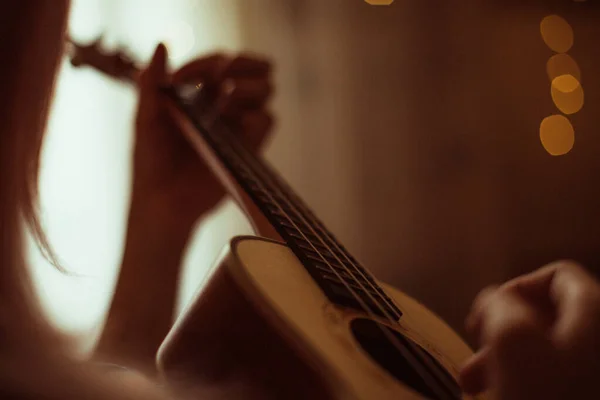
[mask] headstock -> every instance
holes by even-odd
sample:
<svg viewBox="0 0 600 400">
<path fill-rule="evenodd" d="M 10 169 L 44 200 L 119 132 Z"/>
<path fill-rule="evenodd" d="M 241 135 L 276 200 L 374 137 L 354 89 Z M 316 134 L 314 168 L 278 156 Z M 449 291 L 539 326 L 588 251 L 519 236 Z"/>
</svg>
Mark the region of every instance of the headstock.
<svg viewBox="0 0 600 400">
<path fill-rule="evenodd" d="M 122 50 L 107 51 L 102 49 L 101 44 L 101 37 L 88 45 L 82 45 L 67 37 L 67 50 L 70 57 L 71 64 L 76 67 L 89 66 L 117 79 L 131 80 L 135 80 L 139 71 L 129 56 Z"/>
</svg>

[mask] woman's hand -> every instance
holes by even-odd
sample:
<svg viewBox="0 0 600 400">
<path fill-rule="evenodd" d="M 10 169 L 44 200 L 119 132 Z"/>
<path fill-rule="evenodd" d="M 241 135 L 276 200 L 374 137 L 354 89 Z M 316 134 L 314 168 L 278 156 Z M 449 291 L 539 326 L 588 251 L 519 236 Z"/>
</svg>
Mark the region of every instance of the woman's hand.
<svg viewBox="0 0 600 400">
<path fill-rule="evenodd" d="M 466 393 L 474 394 L 488 389 L 493 400 L 509 400 L 542 399 L 547 400 L 600 398 L 600 387 L 596 384 L 600 373 L 600 283 L 579 266 L 569 262 L 558 262 L 545 267 L 533 273 L 517 278 L 497 288 L 489 288 L 482 291 L 475 301 L 471 313 L 467 319 L 467 328 L 480 339 L 481 348 L 464 366 L 461 377 L 461 384 Z"/>
<path fill-rule="evenodd" d="M 222 55 L 215 55 L 192 61 L 170 76 L 166 69 L 167 51 L 161 44 L 157 49 L 149 66 L 139 76 L 140 97 L 136 120 L 135 145 L 133 159 L 133 188 L 123 260 L 115 292 L 103 331 L 96 348 L 96 357 L 124 363 L 152 374 L 157 349 L 172 325 L 180 266 L 190 231 L 198 218 L 217 204 L 226 193 L 208 168 L 187 142 L 167 110 L 166 100 L 160 89 L 163 84 L 202 83 L 216 88 L 214 101 L 223 121 L 233 126 L 256 151 L 266 137 L 272 125 L 271 118 L 264 106 L 271 92 L 269 81 L 270 66 L 267 62 L 247 57 L 228 58 Z"/>
<path fill-rule="evenodd" d="M 194 60 L 171 75 L 166 72 L 167 51 L 164 45 L 158 45 L 150 65 L 141 73 L 139 80 L 140 96 L 136 124 L 132 205 L 143 204 L 158 212 L 165 212 L 168 218 L 180 220 L 186 224 L 193 224 L 198 217 L 216 205 L 226 195 L 223 188 L 205 164 L 186 141 L 166 109 L 164 95 L 159 91 L 163 84 L 204 83 L 216 89 L 214 101 L 223 121 L 244 136 L 248 143 L 257 151 L 267 136 L 272 126 L 272 118 L 264 107 L 271 93 L 270 76 L 270 64 L 262 60 L 244 56 L 230 57 L 218 54 Z"/>
</svg>

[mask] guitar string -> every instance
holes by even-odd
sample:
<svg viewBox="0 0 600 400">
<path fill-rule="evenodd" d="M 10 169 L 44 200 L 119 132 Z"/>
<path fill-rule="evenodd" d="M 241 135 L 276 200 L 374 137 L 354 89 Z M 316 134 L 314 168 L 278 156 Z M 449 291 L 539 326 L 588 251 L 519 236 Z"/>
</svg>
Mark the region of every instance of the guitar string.
<svg viewBox="0 0 600 400">
<path fill-rule="evenodd" d="M 313 249 L 314 251 L 329 268 L 332 273 L 336 275 L 342 285 L 346 287 L 346 288 L 360 305 L 363 310 L 373 319 L 377 319 L 376 315 L 373 311 L 370 306 L 365 303 L 361 298 L 352 288 L 349 284 L 335 269 L 323 255 L 306 237 L 302 230 L 297 225 L 277 203 L 273 196 L 269 194 L 265 187 L 264 192 L 276 206 L 277 205 L 280 211 L 289 222 L 306 240 Z M 431 384 L 426 376 L 427 372 L 417 372 L 425 382 Z M 407 359 L 411 360 L 411 355 L 403 354 Z M 367 293 L 367 295 L 373 299 L 373 297 Z M 363 291 L 367 292 L 363 286 Z M 398 350 L 403 353 L 402 349 Z M 373 302 L 377 305 L 376 301 Z M 316 232 L 312 232 L 316 235 Z M 415 359 L 413 362 L 417 362 Z M 260 183 L 257 184 L 262 186 Z"/>
<path fill-rule="evenodd" d="M 328 232 L 327 230 L 312 212 L 292 193 L 288 192 L 287 195 L 292 198 L 296 197 L 296 201 L 299 205 L 300 213 L 296 212 L 299 215 L 306 214 L 308 219 L 315 224 L 315 225 L 328 242 L 333 244 L 336 248 L 353 267 L 355 271 L 356 271 L 364 277 L 368 275 L 373 276 L 369 272 L 356 261 L 353 260 L 336 240 L 332 233 Z M 418 352 L 423 362 L 427 364 L 430 369 L 435 370 L 440 370 L 440 374 L 436 376 L 445 383 L 444 384 L 450 388 L 455 384 L 448 379 L 445 371 L 441 371 L 441 367 L 432 361 L 424 349 L 408 340 L 407 342 L 409 347 L 415 352 Z M 387 304 L 392 304 L 396 306 L 391 299 L 389 301 L 377 291 L 379 296 L 385 300 Z M 284 189 L 287 185 L 283 182 L 278 182 Z M 370 285 L 377 288 L 373 283 L 369 282 Z M 397 321 L 393 321 L 393 324 L 398 325 Z M 395 316 L 397 315 L 396 311 L 392 310 Z M 385 294 L 385 291 L 382 287 L 381 289 Z"/>
<path fill-rule="evenodd" d="M 420 366 L 416 369 L 418 374 L 426 384 L 431 373 L 436 378 L 442 381 L 441 385 L 453 395 L 452 386 L 448 384 L 446 377 L 437 372 L 438 367 L 430 362 L 426 355 L 421 360 L 417 360 L 412 354 L 405 351 L 404 346 L 395 336 L 387 326 L 378 324 L 377 325 L 402 355 L 414 364 Z M 369 306 L 356 293 L 307 237 L 281 206 L 267 190 L 263 191 L 279 209 L 280 211 L 312 247 L 316 254 L 320 256 L 324 263 L 328 265 L 331 271 L 337 276 L 340 281 L 358 302 L 363 309 L 372 318 L 379 319 Z M 334 256 L 337 260 L 354 278 L 356 282 L 375 305 L 379 308 L 389 321 L 395 323 L 392 319 L 387 311 L 370 293 L 365 287 L 341 261 L 341 260 L 323 240 L 323 238 L 308 224 L 306 224 L 306 218 L 295 209 L 295 213 L 305 220 L 304 224 L 308 226 L 313 232 L 314 236 L 319 238 L 321 242 Z M 418 362 L 428 364 L 430 371 L 424 372 L 420 370 L 422 366 Z M 408 341 L 407 341 L 413 350 L 418 352 L 424 355 L 423 351 Z M 432 389 L 437 392 L 439 383 L 433 380 L 434 384 L 429 383 Z M 220 141 L 210 130 L 205 129 L 206 132 L 210 134 L 213 141 Z M 235 137 L 227 129 L 223 129 L 223 124 L 219 124 L 222 131 L 228 132 L 231 137 Z M 231 141 L 235 143 L 247 153 L 246 149 L 240 144 L 238 140 Z M 286 199 L 290 206 L 296 208 L 292 202 Z M 256 183 L 266 188 L 258 179 Z M 436 394 L 446 397 L 444 393 L 439 392 Z M 231 146 L 231 142 L 226 145 Z M 227 142 L 221 141 L 222 144 Z"/>
<path fill-rule="evenodd" d="M 396 318 L 390 323 L 396 324 L 401 315 L 393 308 L 398 308 L 393 300 L 380 292 L 386 293 L 383 289 L 375 283 L 376 279 L 373 274 L 351 258 L 348 253 L 332 234 L 324 227 L 322 223 L 302 201 L 294 194 L 292 189 L 284 182 L 276 178 L 273 173 L 269 171 L 274 184 L 280 186 L 280 191 L 283 189 L 284 194 L 295 201 L 295 207 L 300 210 L 294 210 L 297 215 L 303 216 L 308 215 L 308 219 L 318 228 L 322 236 L 326 237 L 327 241 L 334 245 L 338 254 L 342 254 L 348 263 L 352 265 L 352 270 L 360 274 L 363 279 L 373 288 L 376 293 L 390 308 Z M 291 203 L 290 199 L 284 198 L 289 203 Z M 343 267 L 348 268 L 344 263 Z"/>
</svg>

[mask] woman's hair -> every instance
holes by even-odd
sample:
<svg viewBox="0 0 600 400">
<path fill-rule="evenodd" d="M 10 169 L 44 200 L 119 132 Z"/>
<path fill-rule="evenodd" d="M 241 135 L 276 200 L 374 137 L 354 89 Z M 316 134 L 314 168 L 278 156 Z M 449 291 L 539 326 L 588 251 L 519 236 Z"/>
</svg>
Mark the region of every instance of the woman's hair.
<svg viewBox="0 0 600 400">
<path fill-rule="evenodd" d="M 152 399 L 165 398 L 156 390 L 148 391 L 148 386 L 129 383 L 106 376 L 91 364 L 76 362 L 68 356 L 68 340 L 58 333 L 43 316 L 29 276 L 24 249 L 24 236 L 28 228 L 37 239 L 44 251 L 48 249 L 36 212 L 39 159 L 56 74 L 61 60 L 69 6 L 69 0 L 21 0 L 4 2 L 0 9 L 0 82 L 1 88 L 0 95 L 0 399 L 126 399 L 141 398 Z"/>
<path fill-rule="evenodd" d="M 70 355 L 69 340 L 54 329 L 41 312 L 26 263 L 24 239 L 27 228 L 34 235 L 43 251 L 53 259 L 37 216 L 37 193 L 39 161 L 56 75 L 62 58 L 70 0 L 8 0 L 0 8 L 0 133 L 0 399 L 105 400 L 139 399 L 150 400 L 163 400 L 168 398 L 166 392 L 137 374 L 110 374 L 93 363 L 77 361 Z M 232 398 L 218 390 L 203 393 L 202 399 Z"/>
<path fill-rule="evenodd" d="M 37 181 L 40 155 L 45 127 L 56 74 L 61 58 L 69 5 L 68 0 L 26 0 L 7 2 L 1 6 L 0 19 L 0 53 L 3 59 L 0 65 L 1 94 L 0 101 L 0 326 L 2 333 L 0 340 L 0 351 L 16 346 L 23 340 L 29 345 L 41 344 L 45 349 L 49 342 L 58 338 L 41 314 L 26 267 L 24 248 L 25 227 L 29 227 L 44 249 L 48 249 L 37 215 Z"/>
</svg>

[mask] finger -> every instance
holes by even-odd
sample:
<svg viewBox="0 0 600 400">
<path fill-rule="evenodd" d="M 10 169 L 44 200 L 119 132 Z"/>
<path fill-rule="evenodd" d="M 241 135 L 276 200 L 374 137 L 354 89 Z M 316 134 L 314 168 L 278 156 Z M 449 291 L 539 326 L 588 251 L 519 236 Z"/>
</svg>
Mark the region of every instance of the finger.
<svg viewBox="0 0 600 400">
<path fill-rule="evenodd" d="M 235 81 L 235 85 L 229 95 L 230 99 L 242 105 L 246 104 L 255 105 L 262 105 L 267 101 L 273 92 L 273 88 L 270 81 L 266 79 L 239 79 Z"/>
<path fill-rule="evenodd" d="M 588 333 L 596 331 L 590 328 L 591 324 L 598 325 L 597 315 L 600 311 L 600 285 L 588 272 L 574 262 L 560 262 L 555 264 L 555 270 L 549 289 L 552 300 L 556 305 L 556 323 L 554 329 L 555 338 L 563 348 L 572 348 L 581 346 L 581 350 L 585 352 L 585 347 L 597 342 L 598 338 L 587 337 Z"/>
<path fill-rule="evenodd" d="M 598 284 L 591 275 L 575 262 L 569 261 L 559 261 L 550 264 L 538 270 L 508 282 L 500 290 L 509 291 L 521 297 L 536 309 L 539 317 L 544 317 L 547 325 L 555 322 L 554 331 L 557 339 L 567 341 L 575 344 L 584 342 L 584 340 L 575 340 L 575 337 L 589 331 L 584 326 L 594 319 L 595 305 L 599 303 L 598 296 Z"/>
<path fill-rule="evenodd" d="M 243 79 L 234 82 L 226 95 L 221 98 L 217 107 L 221 115 L 230 117 L 240 113 L 246 110 L 252 110 L 262 108 L 272 94 L 272 87 L 269 81 L 264 79 L 254 80 Z"/>
<path fill-rule="evenodd" d="M 464 392 L 471 395 L 475 395 L 485 391 L 488 386 L 485 367 L 488 357 L 489 348 L 485 348 L 474 354 L 462 367 L 459 377 L 459 384 Z"/>
<path fill-rule="evenodd" d="M 529 302 L 538 309 L 539 312 L 545 314 L 548 320 L 552 320 L 554 316 L 554 305 L 551 298 L 550 289 L 555 273 L 561 264 L 559 263 L 553 263 L 539 269 L 531 273 L 513 279 L 500 286 L 491 286 L 481 291 L 474 301 L 472 309 L 466 320 L 466 327 L 469 332 L 477 337 L 479 336 L 480 320 L 480 314 L 491 294 L 498 290 L 511 292 L 521 297 Z"/>
<path fill-rule="evenodd" d="M 493 375 L 500 398 L 516 398 L 518 392 L 523 390 L 523 386 L 540 387 L 544 382 L 522 382 L 525 376 L 539 376 L 540 360 L 544 369 L 558 370 L 550 365 L 557 362 L 557 352 L 554 347 L 559 346 L 563 349 L 579 345 L 583 352 L 596 339 L 584 336 L 588 324 L 595 319 L 594 315 L 600 302 L 597 296 L 599 284 L 584 269 L 571 262 L 560 262 L 551 264 L 536 271 L 510 281 L 496 290 L 491 289 L 485 290 L 477 297 L 467 323 L 470 328 L 477 333 L 486 350 L 493 349 L 493 352 L 481 352 L 465 366 L 461 378 L 466 392 L 475 392 L 490 384 Z M 554 307 L 554 319 L 548 319 L 548 307 Z M 489 364 L 496 365 L 490 372 Z"/>
<path fill-rule="evenodd" d="M 465 326 L 469 334 L 476 338 L 478 338 L 480 334 L 480 330 L 481 314 L 491 297 L 498 289 L 498 285 L 491 285 L 481 290 L 477 295 L 474 300 L 470 311 L 465 321 Z"/>
<path fill-rule="evenodd" d="M 146 88 L 150 87 L 154 88 L 159 85 L 164 84 L 167 78 L 167 50 L 164 44 L 160 43 L 156 48 L 152 58 L 148 66 L 140 75 L 140 83 L 142 88 Z"/>
<path fill-rule="evenodd" d="M 560 267 L 560 263 L 553 263 L 547 265 L 532 272 L 516 278 L 509 281 L 502 286 L 504 289 L 513 291 L 523 297 L 528 299 L 545 298 L 549 297 L 550 287 L 556 271 Z"/>
<path fill-rule="evenodd" d="M 264 143 L 268 137 L 274 124 L 274 119 L 269 113 L 262 111 L 264 112 L 253 112 L 244 114 L 240 120 L 240 124 L 244 140 L 251 149 L 255 151 L 259 149 Z"/>
<path fill-rule="evenodd" d="M 219 80 L 225 69 L 227 67 L 228 59 L 223 53 L 217 53 L 212 55 L 195 60 L 185 65 L 173 74 L 172 81 L 173 84 L 209 82 L 215 82 Z"/>
<path fill-rule="evenodd" d="M 140 92 L 140 110 L 143 110 L 145 114 L 149 115 L 156 112 L 160 105 L 160 92 L 159 88 L 167 82 L 167 50 L 165 44 L 159 43 L 149 64 L 145 70 L 140 74 L 138 83 Z"/>
<path fill-rule="evenodd" d="M 549 337 L 549 333 L 533 307 L 514 293 L 501 291 L 496 293 L 482 314 L 482 340 L 489 349 L 488 354 L 483 361 L 486 375 L 484 380 L 496 394 L 495 398 L 516 400 L 538 398 L 539 394 L 544 392 L 548 380 L 557 378 L 558 368 L 556 352 Z"/>
<path fill-rule="evenodd" d="M 224 71 L 223 74 L 223 78 L 255 77 L 265 77 L 271 74 L 271 63 L 266 60 L 254 56 L 244 55 L 239 55 L 232 60 Z"/>
</svg>

